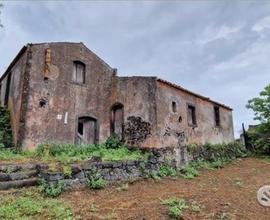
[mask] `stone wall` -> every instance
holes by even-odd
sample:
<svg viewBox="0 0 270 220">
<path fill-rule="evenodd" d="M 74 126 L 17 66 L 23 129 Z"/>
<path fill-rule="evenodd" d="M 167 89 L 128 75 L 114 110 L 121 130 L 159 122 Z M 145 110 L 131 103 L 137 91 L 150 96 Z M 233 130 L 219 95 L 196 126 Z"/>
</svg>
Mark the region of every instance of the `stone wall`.
<svg viewBox="0 0 270 220">
<path fill-rule="evenodd" d="M 173 148 L 156 149 L 154 148 L 150 149 L 146 148 L 145 151 L 150 154 L 147 161 L 130 161 L 108 162 L 102 162 L 99 158 L 95 158 L 82 164 L 71 164 L 71 175 L 65 175 L 62 171 L 54 172 L 50 172 L 46 167 L 40 170 L 40 177 L 43 178 L 47 182 L 51 184 L 61 181 L 69 188 L 86 186 L 87 181 L 87 174 L 89 173 L 96 172 L 100 174 L 104 180 L 105 180 L 109 183 L 112 183 L 122 181 L 132 181 L 147 177 L 150 172 L 159 170 L 161 166 L 169 162 L 173 167 L 178 168 L 184 165 L 187 161 L 187 155 L 183 158 L 181 158 L 181 149 Z"/>
</svg>

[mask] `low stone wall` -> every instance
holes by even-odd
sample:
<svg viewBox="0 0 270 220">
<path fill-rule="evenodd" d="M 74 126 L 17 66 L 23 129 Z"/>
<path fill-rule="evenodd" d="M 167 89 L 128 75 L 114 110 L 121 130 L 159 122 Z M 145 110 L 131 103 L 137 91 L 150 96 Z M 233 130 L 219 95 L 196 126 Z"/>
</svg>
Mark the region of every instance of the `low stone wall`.
<svg viewBox="0 0 270 220">
<path fill-rule="evenodd" d="M 71 173 L 66 174 L 62 171 L 50 172 L 48 166 L 44 164 L 34 164 L 16 165 L 10 164 L 0 165 L 0 189 L 19 188 L 25 186 L 38 185 L 38 178 L 43 178 L 47 183 L 52 184 L 61 181 L 68 187 L 82 187 L 86 185 L 87 181 L 87 175 L 93 171 L 97 172 L 101 175 L 103 179 L 110 183 L 121 181 L 133 181 L 147 176 L 150 172 L 158 170 L 163 165 L 169 162 L 173 167 L 178 168 L 184 165 L 187 161 L 187 156 L 185 148 L 181 147 L 177 148 L 169 148 L 152 149 L 141 149 L 149 154 L 148 161 L 132 161 L 104 162 L 99 159 L 101 158 L 94 158 L 81 164 L 71 164 Z"/>
<path fill-rule="evenodd" d="M 187 161 L 187 156 L 182 153 L 181 148 L 169 148 L 151 149 L 141 149 L 147 152 L 149 156 L 147 161 L 130 161 L 108 162 L 102 162 L 99 158 L 95 158 L 80 165 L 78 164 L 71 164 L 71 174 L 69 177 L 62 172 L 51 172 L 46 169 L 40 170 L 40 177 L 44 179 L 48 183 L 52 184 L 60 181 L 64 183 L 68 187 L 81 187 L 86 185 L 87 181 L 87 177 L 88 173 L 92 173 L 94 171 L 100 174 L 103 179 L 110 183 L 122 181 L 132 181 L 137 180 L 141 178 L 147 177 L 150 172 L 157 171 L 163 165 L 169 162 L 173 167 L 178 168 L 184 165 Z"/>
</svg>

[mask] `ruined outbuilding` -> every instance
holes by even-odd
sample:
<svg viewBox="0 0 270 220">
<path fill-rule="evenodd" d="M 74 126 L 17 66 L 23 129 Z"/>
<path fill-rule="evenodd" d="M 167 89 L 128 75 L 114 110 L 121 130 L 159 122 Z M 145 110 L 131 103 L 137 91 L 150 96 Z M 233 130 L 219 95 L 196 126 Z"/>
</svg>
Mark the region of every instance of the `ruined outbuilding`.
<svg viewBox="0 0 270 220">
<path fill-rule="evenodd" d="M 110 135 L 115 134 L 122 138 L 129 145 L 144 147 L 161 147 L 185 145 L 189 143 L 203 144 L 207 142 L 214 143 L 230 142 L 234 140 L 232 116 L 232 109 L 201 95 L 196 94 L 179 86 L 156 77 L 117 77 L 117 70 L 111 67 L 90 50 L 82 43 L 66 43 L 52 43 L 30 44 L 24 46 L 9 66 L 0 79 L 0 101 L 2 106 L 8 106 L 11 112 L 13 134 L 16 145 L 24 148 L 33 149 L 39 144 L 51 142 L 58 143 L 72 143 L 76 144 L 104 142 Z"/>
</svg>

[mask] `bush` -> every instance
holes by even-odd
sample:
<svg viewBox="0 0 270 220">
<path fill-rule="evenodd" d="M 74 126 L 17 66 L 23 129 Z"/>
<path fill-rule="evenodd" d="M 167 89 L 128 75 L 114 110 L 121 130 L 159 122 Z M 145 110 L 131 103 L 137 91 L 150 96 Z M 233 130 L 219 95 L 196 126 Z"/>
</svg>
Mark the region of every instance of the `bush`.
<svg viewBox="0 0 270 220">
<path fill-rule="evenodd" d="M 106 140 L 105 145 L 106 148 L 115 149 L 116 149 L 123 146 L 123 144 L 120 139 L 117 135 L 113 135 L 111 136 Z"/>
<path fill-rule="evenodd" d="M 86 174 L 87 180 L 87 184 L 90 188 L 95 189 L 101 189 L 105 187 L 106 186 L 106 182 L 103 178 L 101 174 L 98 170 L 93 168 L 93 169 L 88 171 Z"/>
<path fill-rule="evenodd" d="M 192 155 L 195 160 L 201 159 L 211 161 L 215 161 L 219 159 L 231 160 L 240 157 L 244 157 L 247 155 L 247 151 L 243 145 L 237 142 L 233 142 L 231 143 L 215 144 L 205 143 L 207 144 L 201 146 L 192 144 L 193 145 L 188 145 L 187 149 L 190 154 Z"/>
<path fill-rule="evenodd" d="M 247 133 L 248 145 L 250 145 L 253 152 L 257 154 L 261 154 L 270 155 L 270 125 L 266 124 L 261 124 L 255 129 L 248 132 Z"/>
<path fill-rule="evenodd" d="M 55 183 L 48 183 L 43 179 L 40 180 L 41 187 L 41 191 L 45 193 L 47 196 L 52 197 L 57 197 L 62 194 L 65 190 L 65 184 L 63 182 L 59 181 Z"/>
<path fill-rule="evenodd" d="M 2 149 L 4 147 L 9 148 L 14 146 L 13 142 L 12 131 L 11 124 L 10 113 L 6 107 L 1 107 L 0 105 L 0 144 Z"/>
</svg>

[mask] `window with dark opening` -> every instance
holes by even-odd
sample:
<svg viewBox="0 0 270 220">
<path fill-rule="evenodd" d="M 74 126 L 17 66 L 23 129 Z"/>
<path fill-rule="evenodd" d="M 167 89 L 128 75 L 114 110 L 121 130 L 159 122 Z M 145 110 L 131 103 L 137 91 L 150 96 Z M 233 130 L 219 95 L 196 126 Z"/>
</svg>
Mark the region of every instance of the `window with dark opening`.
<svg viewBox="0 0 270 220">
<path fill-rule="evenodd" d="M 188 125 L 192 126 L 196 126 L 197 125 L 196 116 L 196 111 L 195 106 L 191 105 L 188 105 L 188 118 L 187 116 L 188 120 Z"/>
<path fill-rule="evenodd" d="M 72 80 L 77 83 L 84 84 L 85 82 L 85 64 L 79 61 L 74 61 L 73 70 L 73 75 Z"/>
<path fill-rule="evenodd" d="M 176 102 L 174 100 L 172 103 L 172 111 L 175 113 L 177 110 Z"/>
<path fill-rule="evenodd" d="M 214 106 L 214 114 L 215 124 L 216 126 L 220 126 L 220 111 L 218 106 Z"/>
<path fill-rule="evenodd" d="M 77 129 L 76 140 L 76 144 L 95 144 L 98 140 L 97 124 L 97 120 L 91 117 L 80 117 L 78 120 Z"/>
</svg>

